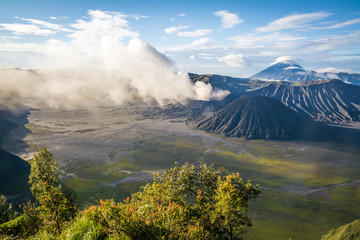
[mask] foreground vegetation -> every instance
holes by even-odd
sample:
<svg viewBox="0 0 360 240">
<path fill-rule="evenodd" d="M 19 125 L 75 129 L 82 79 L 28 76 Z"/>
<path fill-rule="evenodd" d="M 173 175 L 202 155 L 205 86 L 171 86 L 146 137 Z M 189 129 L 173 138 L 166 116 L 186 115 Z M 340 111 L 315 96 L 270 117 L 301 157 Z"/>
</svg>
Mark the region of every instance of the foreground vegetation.
<svg viewBox="0 0 360 240">
<path fill-rule="evenodd" d="M 46 148 L 37 152 L 32 160 L 30 179 L 32 193 L 37 201 L 23 205 L 23 214 L 13 220 L 7 221 L 10 217 L 0 225 L 0 238 L 57 239 L 210 239 L 241 239 L 241 234 L 252 225 L 248 214 L 249 210 L 248 203 L 259 194 L 258 186 L 254 185 L 250 180 L 244 181 L 238 174 L 232 173 L 203 164 L 196 166 L 186 163 L 182 166 L 176 166 L 160 174 L 155 175 L 153 182 L 146 185 L 138 192 L 129 197 L 122 202 L 116 202 L 112 200 L 100 200 L 98 205 L 88 206 L 84 211 L 78 211 L 71 191 L 60 184 L 55 160 L 50 152 Z"/>
</svg>

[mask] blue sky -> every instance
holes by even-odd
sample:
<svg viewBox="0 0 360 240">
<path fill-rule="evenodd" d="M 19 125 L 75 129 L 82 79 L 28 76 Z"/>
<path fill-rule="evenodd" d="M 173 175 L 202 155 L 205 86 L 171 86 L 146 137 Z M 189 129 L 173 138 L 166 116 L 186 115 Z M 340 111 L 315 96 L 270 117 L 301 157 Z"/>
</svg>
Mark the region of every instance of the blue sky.
<svg viewBox="0 0 360 240">
<path fill-rule="evenodd" d="M 52 55 L 66 54 L 71 58 L 71 50 L 81 45 L 98 52 L 102 43 L 96 40 L 105 37 L 113 39 L 126 45 L 132 38 L 138 38 L 147 43 L 169 58 L 177 71 L 200 73 L 214 73 L 239 77 L 248 77 L 263 69 L 277 58 L 283 56 L 288 56 L 295 59 L 304 67 L 312 70 L 329 71 L 348 71 L 360 73 L 360 2 L 356 0 L 276 1 L 237 0 L 233 1 L 160 0 L 156 1 L 145 0 L 113 1 L 108 0 L 96 1 L 86 0 L 79 1 L 1 0 L 0 5 L 0 67 L 41 68 L 44 61 L 40 61 L 43 55 Z"/>
</svg>

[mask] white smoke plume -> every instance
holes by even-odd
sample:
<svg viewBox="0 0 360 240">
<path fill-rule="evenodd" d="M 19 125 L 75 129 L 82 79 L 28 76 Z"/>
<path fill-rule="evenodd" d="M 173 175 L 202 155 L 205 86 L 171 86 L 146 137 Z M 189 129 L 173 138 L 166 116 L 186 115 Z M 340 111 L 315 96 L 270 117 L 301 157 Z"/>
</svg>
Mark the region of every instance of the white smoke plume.
<svg viewBox="0 0 360 240">
<path fill-rule="evenodd" d="M 193 84 L 186 73 L 176 73 L 172 63 L 169 59 L 148 44 L 138 39 L 138 34 L 131 30 L 126 19 L 128 16 L 122 13 L 98 11 L 89 11 L 90 17 L 89 21 L 79 20 L 72 25 L 72 32 L 68 35 L 69 41 L 63 41 L 51 39 L 44 44 L 35 47 L 39 53 L 36 57 L 25 59 L 36 70 L 0 69 L 0 108 L 14 108 L 20 105 L 39 108 L 44 106 L 60 108 L 77 108 L 95 104 L 102 105 L 120 105 L 132 100 L 140 99 L 146 102 L 155 102 L 161 105 L 169 103 L 184 103 L 187 99 L 209 100 L 212 96 L 212 89 L 211 85 L 200 82 Z M 124 39 L 130 39 L 126 45 Z"/>
</svg>

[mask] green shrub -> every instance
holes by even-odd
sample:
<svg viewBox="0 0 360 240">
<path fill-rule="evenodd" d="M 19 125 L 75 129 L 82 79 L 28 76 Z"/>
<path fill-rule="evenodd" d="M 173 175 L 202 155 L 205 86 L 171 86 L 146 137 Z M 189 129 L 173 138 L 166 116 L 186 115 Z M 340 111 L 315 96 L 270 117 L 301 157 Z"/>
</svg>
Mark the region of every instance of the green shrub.
<svg viewBox="0 0 360 240">
<path fill-rule="evenodd" d="M 11 236 L 15 237 L 21 235 L 23 228 L 24 223 L 25 221 L 24 216 L 19 216 L 13 220 L 6 222 L 0 225 L 0 236 L 2 235 Z"/>
<path fill-rule="evenodd" d="M 122 203 L 116 203 L 112 200 L 101 200 L 99 206 L 92 206 L 83 212 L 87 219 L 97 223 L 99 232 L 98 237 L 102 239 L 113 237 L 118 239 L 126 237 L 133 239 L 240 239 L 239 235 L 245 231 L 246 227 L 252 226 L 248 214 L 248 202 L 257 196 L 259 192 L 256 187 L 249 181 L 245 182 L 236 174 L 231 174 L 221 169 L 216 169 L 203 163 L 198 167 L 186 164 L 181 167 L 176 167 L 168 170 L 162 175 L 156 175 L 153 183 L 145 185 L 141 191 L 133 195 L 132 199 L 128 198 Z"/>
<path fill-rule="evenodd" d="M 29 236 L 34 235 L 38 232 L 42 224 L 42 220 L 41 220 L 39 212 L 35 204 L 29 202 L 23 205 L 23 213 L 22 217 L 24 218 L 23 227 L 22 227 L 20 236 L 24 237 L 25 238 Z"/>
<path fill-rule="evenodd" d="M 155 176 L 153 182 L 146 185 L 137 193 L 120 203 L 112 200 L 100 200 L 99 205 L 89 207 L 84 211 L 76 216 L 76 209 L 63 194 L 61 186 L 55 186 L 44 182 L 41 189 L 37 188 L 38 192 L 37 198 L 40 205 L 36 207 L 29 203 L 24 206 L 24 214 L 15 220 L 7 223 L 1 229 L 1 234 L 8 236 L 15 236 L 32 239 L 150 239 L 197 239 L 241 239 L 240 234 L 245 232 L 246 228 L 252 226 L 248 213 L 248 202 L 259 194 L 258 186 L 253 185 L 252 181 L 243 181 L 238 174 L 228 172 L 222 169 L 216 169 L 211 165 L 201 164 L 197 167 L 187 163 L 180 167 L 175 167 Z"/>
<path fill-rule="evenodd" d="M 42 189 L 39 199 L 40 205 L 37 209 L 39 213 L 40 219 L 42 220 L 42 224 L 41 228 L 47 232 L 53 234 L 58 234 L 65 225 L 68 222 L 75 216 L 76 210 L 74 206 L 69 202 L 67 198 L 63 196 L 63 194 L 61 190 L 61 186 L 57 187 L 50 185 L 45 182 Z"/>
<path fill-rule="evenodd" d="M 0 194 L 0 224 L 4 223 L 10 220 L 15 218 L 17 214 L 17 212 L 13 209 L 11 204 L 8 203 L 6 198 L 4 195 Z"/>
</svg>

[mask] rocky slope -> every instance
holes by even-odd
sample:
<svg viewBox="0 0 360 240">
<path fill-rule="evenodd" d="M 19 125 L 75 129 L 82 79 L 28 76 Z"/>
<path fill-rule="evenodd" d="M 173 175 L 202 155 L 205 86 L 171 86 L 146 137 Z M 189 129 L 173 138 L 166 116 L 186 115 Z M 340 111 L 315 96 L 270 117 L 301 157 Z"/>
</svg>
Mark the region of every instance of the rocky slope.
<svg viewBox="0 0 360 240">
<path fill-rule="evenodd" d="M 213 133 L 221 134 L 232 137 L 244 137 L 248 139 L 258 139 L 285 140 L 298 139 L 321 138 L 324 132 L 320 132 L 323 126 L 304 116 L 292 110 L 274 98 L 261 96 L 245 95 L 238 98 L 220 110 L 206 117 L 202 117 L 191 124 L 198 129 Z"/>
<path fill-rule="evenodd" d="M 329 123 L 336 123 L 341 124 L 360 121 L 360 87 L 348 84 L 347 84 L 339 80 L 328 80 L 326 81 L 319 81 L 298 83 L 272 82 L 254 90 L 249 91 L 250 94 L 272 97 L 280 101 L 287 106 L 296 111 L 309 116 L 318 121 Z"/>
</svg>

